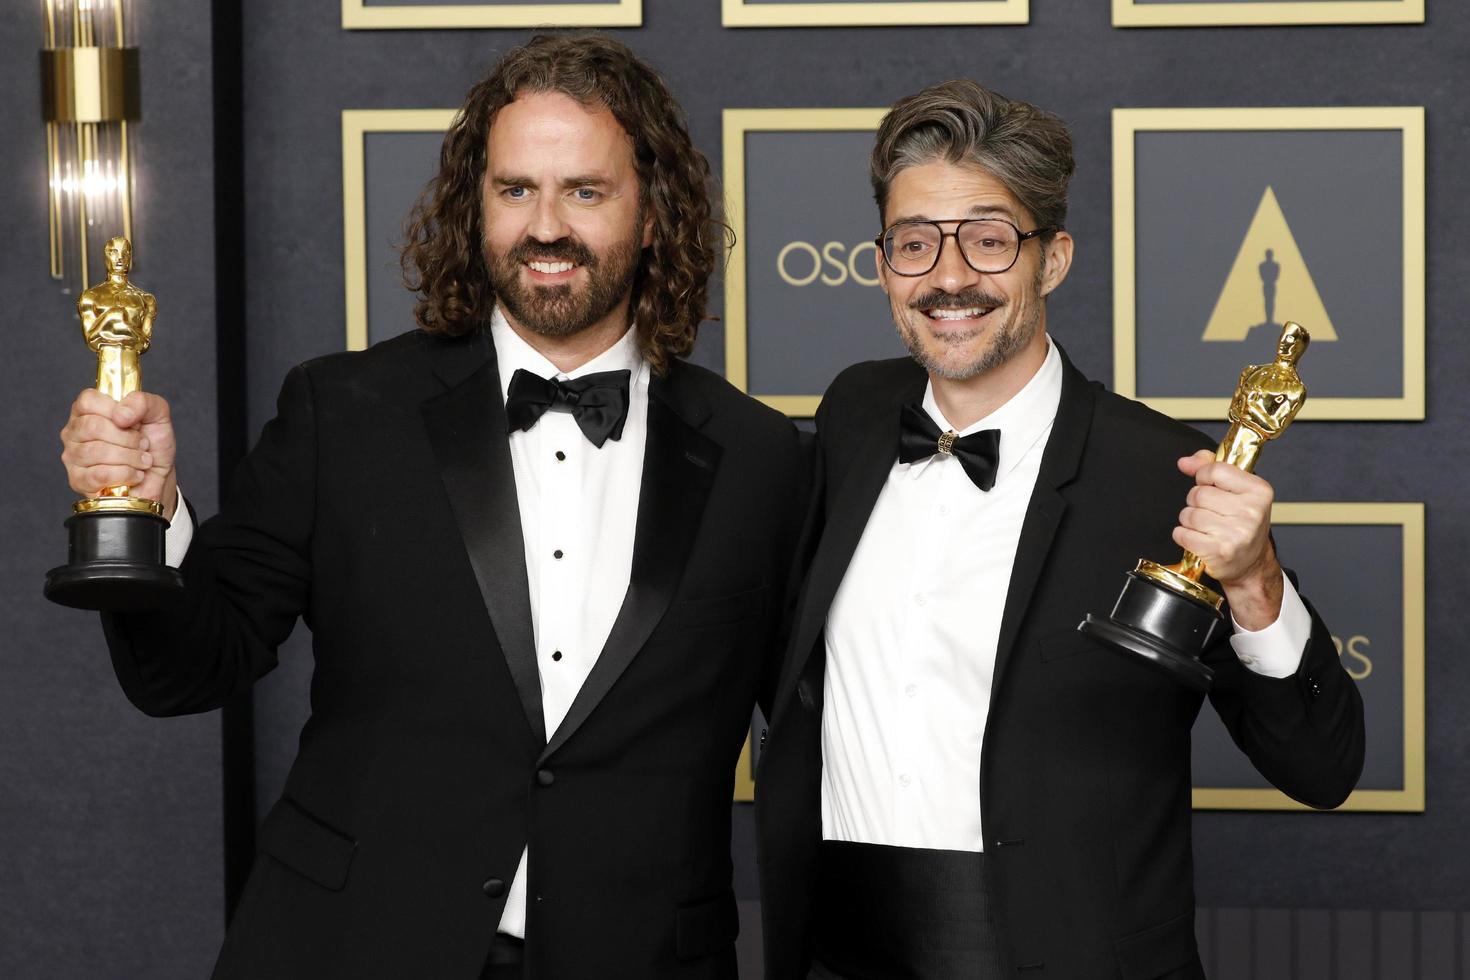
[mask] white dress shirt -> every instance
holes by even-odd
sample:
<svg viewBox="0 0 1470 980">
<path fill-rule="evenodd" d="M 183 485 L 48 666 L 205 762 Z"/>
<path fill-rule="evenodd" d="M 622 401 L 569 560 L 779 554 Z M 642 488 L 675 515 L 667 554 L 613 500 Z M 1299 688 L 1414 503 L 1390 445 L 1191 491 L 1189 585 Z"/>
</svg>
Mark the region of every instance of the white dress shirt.
<svg viewBox="0 0 1470 980">
<path fill-rule="evenodd" d="M 1001 430 L 996 481 L 989 493 L 978 490 L 955 457 L 938 455 L 909 464 L 894 462 L 830 610 L 826 626 L 821 799 L 824 840 L 969 851 L 984 851 L 979 783 L 981 754 L 1000 626 L 1021 529 L 1060 400 L 1063 374 L 1059 353 L 1049 342 L 1045 362 L 1022 390 L 989 416 L 957 433 L 962 436 L 985 429 Z M 1280 617 L 1271 626 L 1252 634 L 1237 633 L 1231 642 L 1248 669 L 1274 676 L 1289 676 L 1296 668 L 1310 632 L 1310 619 L 1289 581 Z M 954 429 L 940 410 L 929 385 L 922 406 L 942 431 Z"/>
<path fill-rule="evenodd" d="M 519 505 L 546 733 L 554 735 L 600 654 L 625 597 L 630 580 L 647 429 L 649 367 L 639 353 L 635 331 L 631 329 L 608 350 L 570 373 L 562 373 L 514 332 L 496 308 L 491 328 L 504 396 L 518 367 L 545 378 L 574 379 L 591 373 L 628 369 L 631 373 L 629 410 L 621 437 L 595 448 L 582 433 L 569 410 L 553 407 L 529 430 L 510 433 L 509 443 Z M 523 852 L 499 925 L 499 932 L 524 937 L 527 853 Z"/>
</svg>

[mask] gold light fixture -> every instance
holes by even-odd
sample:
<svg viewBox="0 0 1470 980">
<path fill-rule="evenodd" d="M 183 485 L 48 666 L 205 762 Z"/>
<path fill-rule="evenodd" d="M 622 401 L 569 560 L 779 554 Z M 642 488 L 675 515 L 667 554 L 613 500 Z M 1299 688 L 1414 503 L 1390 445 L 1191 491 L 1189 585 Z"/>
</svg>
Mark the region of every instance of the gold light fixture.
<svg viewBox="0 0 1470 980">
<path fill-rule="evenodd" d="M 129 123 L 139 118 L 139 62 L 137 48 L 129 45 L 132 22 L 131 0 L 44 0 L 44 48 L 41 53 L 43 115 L 47 130 L 51 277 L 64 279 L 67 252 L 76 255 L 81 289 L 89 284 L 88 259 L 94 244 L 119 235 L 133 239 L 131 194 L 133 173 L 129 141 Z"/>
</svg>

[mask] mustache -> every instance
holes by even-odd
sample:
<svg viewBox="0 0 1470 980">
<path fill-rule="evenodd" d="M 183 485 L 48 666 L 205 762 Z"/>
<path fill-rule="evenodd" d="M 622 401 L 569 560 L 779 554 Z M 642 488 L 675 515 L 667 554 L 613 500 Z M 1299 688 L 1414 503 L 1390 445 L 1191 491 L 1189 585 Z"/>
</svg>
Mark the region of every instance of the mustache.
<svg viewBox="0 0 1470 980">
<path fill-rule="evenodd" d="M 977 290 L 972 289 L 956 294 L 949 293 L 939 290 L 931 290 L 916 297 L 907 305 L 912 309 L 918 310 L 933 309 L 963 309 L 977 306 L 998 308 L 1006 305 L 1003 298 Z"/>
<path fill-rule="evenodd" d="M 507 258 L 516 262 L 526 262 L 536 260 L 569 261 L 582 266 L 593 267 L 597 265 L 597 257 L 589 248 L 569 238 L 564 238 L 551 242 L 544 242 L 526 237 L 509 251 Z"/>
</svg>

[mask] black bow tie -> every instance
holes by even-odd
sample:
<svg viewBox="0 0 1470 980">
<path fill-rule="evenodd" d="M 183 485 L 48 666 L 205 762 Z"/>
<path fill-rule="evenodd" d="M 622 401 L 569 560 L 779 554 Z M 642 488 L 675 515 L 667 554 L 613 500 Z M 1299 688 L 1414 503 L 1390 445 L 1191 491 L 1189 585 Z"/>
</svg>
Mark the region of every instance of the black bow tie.
<svg viewBox="0 0 1470 980">
<path fill-rule="evenodd" d="M 512 376 L 506 402 L 506 411 L 509 431 L 529 430 L 552 405 L 564 405 L 569 408 L 577 425 L 594 446 L 601 448 L 608 439 L 620 440 L 626 418 L 629 402 L 630 370 L 623 370 L 593 373 L 571 380 L 546 379 L 523 369 L 517 369 Z"/>
<path fill-rule="evenodd" d="M 901 414 L 898 459 L 905 464 L 929 458 L 937 454 L 952 455 L 958 459 L 966 474 L 979 489 L 987 492 L 994 486 L 999 456 L 1000 429 L 988 429 L 958 438 L 953 431 L 942 432 L 926 411 L 912 403 L 904 406 Z"/>
</svg>

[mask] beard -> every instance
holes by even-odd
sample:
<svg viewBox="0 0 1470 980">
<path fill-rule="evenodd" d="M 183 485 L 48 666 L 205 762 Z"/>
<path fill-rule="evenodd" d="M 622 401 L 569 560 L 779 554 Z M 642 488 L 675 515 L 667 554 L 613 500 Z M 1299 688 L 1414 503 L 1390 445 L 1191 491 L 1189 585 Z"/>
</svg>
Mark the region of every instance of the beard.
<svg viewBox="0 0 1470 980">
<path fill-rule="evenodd" d="M 484 259 L 491 288 L 508 315 L 531 332 L 545 337 L 565 337 L 578 334 L 604 319 L 629 297 L 634 284 L 642 254 L 641 216 L 634 226 L 634 235 L 599 254 L 569 237 L 548 243 L 526 238 L 502 255 L 492 252 L 488 243 L 484 245 Z M 532 260 L 568 261 L 586 269 L 588 280 L 585 286 L 576 290 L 571 283 L 546 286 L 524 283 L 520 275 L 523 264 Z"/>
<path fill-rule="evenodd" d="M 1012 310 L 1007 314 L 1005 307 L 1009 305 L 1003 298 L 977 290 L 967 290 L 957 294 L 932 291 L 919 295 L 903 309 L 895 307 L 893 312 L 900 338 L 913 360 L 933 376 L 949 380 L 962 381 L 990 372 L 1004 364 L 1029 345 L 1040 326 L 1042 304 L 1040 289 L 1044 276 L 1044 267 L 1039 266 L 1026 299 L 1025 311 Z M 924 309 L 964 309 L 976 307 L 994 307 L 990 316 L 1005 315 L 998 325 L 938 339 L 943 348 L 937 352 L 926 347 L 920 328 L 911 321 L 912 316 L 928 319 Z M 946 357 L 947 352 L 970 343 L 986 329 L 993 330 L 992 340 L 971 360 L 957 365 Z"/>
</svg>

